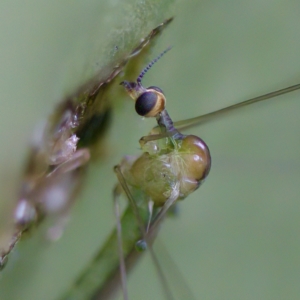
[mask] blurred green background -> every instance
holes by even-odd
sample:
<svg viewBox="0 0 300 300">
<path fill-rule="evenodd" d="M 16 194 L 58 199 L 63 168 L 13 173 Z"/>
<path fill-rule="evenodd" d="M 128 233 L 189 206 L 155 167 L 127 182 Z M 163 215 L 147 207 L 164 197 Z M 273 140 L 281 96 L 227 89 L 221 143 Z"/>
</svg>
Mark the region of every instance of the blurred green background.
<svg viewBox="0 0 300 300">
<path fill-rule="evenodd" d="M 32 1 L 0 4 L 1 116 L 0 120 L 1 148 L 1 216 L 8 215 L 9 204 L 17 197 L 17 186 L 29 139 L 36 124 L 50 113 L 59 99 L 89 75 L 91 62 L 111 59 L 101 47 L 122 43 L 128 35 L 136 36 L 156 26 L 165 18 L 174 14 L 176 18 L 152 51 L 154 57 L 169 45 L 175 46 L 153 69 L 144 79 L 144 85 L 157 85 L 163 89 L 167 97 L 168 111 L 175 121 L 196 116 L 243 100 L 300 82 L 300 36 L 300 1 L 176 1 L 174 11 L 156 1 L 139 2 L 139 6 L 133 1 L 110 1 L 105 3 L 73 1 L 43 3 Z M 295 93 L 245 108 L 233 114 L 188 131 L 202 137 L 210 147 L 212 158 L 212 170 L 204 185 L 181 204 L 178 218 L 166 221 L 160 233 L 160 237 L 198 299 L 299 299 L 300 295 L 300 196 L 299 120 L 300 92 Z M 110 131 L 105 162 L 94 163 L 89 169 L 86 187 L 72 211 L 72 217 L 63 238 L 55 244 L 49 244 L 42 238 L 47 223 L 30 238 L 19 244 L 0 280 L 0 299 L 56 299 L 70 284 L 101 245 L 114 226 L 111 191 L 116 181 L 111 167 L 126 154 L 138 154 L 138 139 L 147 133 L 154 123 L 152 119 L 144 121 L 135 115 L 132 102 L 127 101 L 116 110 Z M 145 256 L 129 278 L 130 299 L 164 299 L 150 258 Z M 170 275 L 174 272 L 164 262 L 164 256 L 158 253 L 164 271 Z M 172 281 L 175 294 L 181 285 Z M 112 27 L 114 34 L 108 35 Z"/>
</svg>

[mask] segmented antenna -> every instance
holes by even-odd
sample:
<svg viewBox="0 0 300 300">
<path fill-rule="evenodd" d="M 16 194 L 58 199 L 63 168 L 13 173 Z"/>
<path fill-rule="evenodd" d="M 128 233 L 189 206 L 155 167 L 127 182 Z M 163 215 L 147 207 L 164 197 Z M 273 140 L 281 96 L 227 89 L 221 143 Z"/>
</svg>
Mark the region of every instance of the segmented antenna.
<svg viewBox="0 0 300 300">
<path fill-rule="evenodd" d="M 137 83 L 140 84 L 143 77 L 146 73 L 160 58 L 172 48 L 172 46 L 170 46 L 166 49 L 154 59 L 142 70 L 137 79 Z"/>
</svg>

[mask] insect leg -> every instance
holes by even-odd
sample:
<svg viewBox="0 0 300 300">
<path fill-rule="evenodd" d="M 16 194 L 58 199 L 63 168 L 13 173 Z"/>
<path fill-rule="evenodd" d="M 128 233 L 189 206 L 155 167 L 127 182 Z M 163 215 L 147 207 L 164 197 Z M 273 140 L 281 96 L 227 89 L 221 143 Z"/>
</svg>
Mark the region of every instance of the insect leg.
<svg viewBox="0 0 300 300">
<path fill-rule="evenodd" d="M 123 250 L 122 241 L 122 231 L 120 217 L 119 197 L 122 191 L 120 185 L 117 185 L 114 189 L 113 194 L 114 206 L 114 210 L 116 219 L 117 239 L 118 245 L 118 249 L 120 268 L 120 272 L 122 289 L 123 297 L 124 300 L 128 300 L 127 280 L 125 263 Z"/>
<path fill-rule="evenodd" d="M 177 182 L 170 196 L 165 203 L 161 209 L 155 217 L 151 224 L 149 228 L 149 233 L 150 235 L 152 231 L 156 229 L 156 228 L 160 223 L 163 218 L 166 214 L 166 213 L 173 204 L 175 203 L 179 196 L 179 183 Z"/>
<path fill-rule="evenodd" d="M 137 205 L 132 195 L 122 172 L 120 165 L 114 166 L 114 170 L 119 181 L 120 187 L 122 188 L 126 195 L 133 210 L 138 222 L 138 225 L 140 229 L 142 237 L 141 241 L 146 243 L 158 274 L 166 299 L 171 300 L 175 299 L 173 296 L 165 275 L 164 274 L 161 268 L 158 260 L 154 252 L 152 247 L 152 243 L 156 234 L 157 226 L 149 228 L 149 232 L 146 233 Z M 120 259 L 121 279 L 126 278 L 125 264 L 123 268 L 121 265 L 121 260 L 123 260 L 122 265 L 124 261 L 122 248 L 118 245 L 119 253 L 123 256 Z M 156 226 L 162 220 L 164 215 L 161 215 L 159 219 L 156 222 Z M 118 236 L 118 243 L 122 246 L 122 236 L 119 240 Z M 125 277 L 123 277 L 122 270 L 124 267 L 124 271 Z M 118 221 L 120 227 L 120 217 Z M 123 296 L 124 294 L 124 288 L 123 290 Z M 178 198 L 177 194 L 176 200 Z M 118 232 L 120 230 L 117 228 Z M 121 234 L 121 227 L 120 232 Z"/>
</svg>

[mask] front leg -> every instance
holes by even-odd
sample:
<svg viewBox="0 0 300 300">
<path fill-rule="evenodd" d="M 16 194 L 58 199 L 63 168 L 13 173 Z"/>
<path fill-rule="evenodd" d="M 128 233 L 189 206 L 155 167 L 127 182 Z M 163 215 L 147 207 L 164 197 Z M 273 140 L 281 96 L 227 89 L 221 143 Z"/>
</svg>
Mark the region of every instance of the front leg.
<svg viewBox="0 0 300 300">
<path fill-rule="evenodd" d="M 159 127 L 154 127 L 151 131 L 148 136 L 143 136 L 139 141 L 140 146 L 143 151 L 153 155 L 158 154 L 161 149 L 166 149 L 168 146 L 172 137 L 173 133 L 171 132 L 161 132 Z"/>
</svg>

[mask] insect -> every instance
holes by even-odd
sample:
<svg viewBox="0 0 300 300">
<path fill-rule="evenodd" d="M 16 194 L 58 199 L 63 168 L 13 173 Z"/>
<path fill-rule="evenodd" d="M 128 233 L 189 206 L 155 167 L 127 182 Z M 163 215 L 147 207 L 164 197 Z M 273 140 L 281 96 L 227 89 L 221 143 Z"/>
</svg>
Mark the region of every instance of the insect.
<svg viewBox="0 0 300 300">
<path fill-rule="evenodd" d="M 135 109 L 138 114 L 144 117 L 152 117 L 156 118 L 158 126 L 151 131 L 149 135 L 141 138 L 139 142 L 143 153 L 140 157 L 125 157 L 121 164 L 115 167 L 115 171 L 119 180 L 119 185 L 126 194 L 138 218 L 138 209 L 134 199 L 135 189 L 141 190 L 145 195 L 140 197 L 146 199 L 149 204 L 150 218 L 152 218 L 153 207 L 162 207 L 149 223 L 146 229 L 142 227 L 143 223 L 139 221 L 143 238 L 142 242 L 160 222 L 170 207 L 178 200 L 182 200 L 197 189 L 208 175 L 211 167 L 211 159 L 208 147 L 200 138 L 192 135 L 183 135 L 176 129 L 171 118 L 165 109 L 166 99 L 162 90 L 154 85 L 144 89 L 141 80 L 145 74 L 161 56 L 167 52 L 168 48 L 149 64 L 140 74 L 135 83 L 125 81 L 121 83 L 125 88 L 127 92 L 135 102 Z M 300 89 L 300 84 L 293 86 L 242 102 L 203 116 L 181 122 L 177 122 L 176 126 L 187 127 L 191 124 L 199 123 L 243 106 L 251 104 Z M 122 248 L 121 227 L 118 204 L 116 203 L 117 228 L 119 243 L 120 267 L 123 296 L 124 300 L 129 299 L 126 284 L 126 268 Z M 166 290 L 166 299 L 173 299 L 173 295 Z M 163 284 L 167 284 L 163 278 Z M 119 197 L 115 194 L 115 198 Z"/>
<path fill-rule="evenodd" d="M 136 101 L 135 105 L 136 111 L 140 116 L 155 117 L 158 124 L 148 135 L 140 138 L 140 145 L 144 153 L 138 157 L 126 157 L 115 169 L 119 182 L 114 192 L 117 221 L 117 232 L 113 233 L 107 242 L 88 267 L 78 279 L 69 294 L 61 299 L 67 299 L 81 295 L 82 299 L 88 298 L 92 295 L 99 300 L 115 291 L 119 280 L 121 279 L 124 299 L 128 299 L 127 290 L 125 264 L 130 266 L 134 260 L 139 259 L 140 253 L 134 250 L 133 245 L 138 241 L 139 246 L 145 247 L 144 241 L 151 243 L 156 233 L 155 230 L 169 208 L 178 200 L 183 199 L 196 190 L 208 174 L 210 169 L 210 154 L 206 145 L 202 140 L 195 136 L 181 134 L 175 127 L 184 128 L 208 121 L 241 107 L 272 98 L 300 89 L 300 84 L 283 89 L 244 101 L 202 116 L 178 122 L 174 124 L 165 109 L 166 100 L 164 94 L 160 88 L 152 86 L 146 89 L 141 85 L 141 80 L 145 74 L 152 66 L 168 49 L 156 59 L 151 62 L 140 74 L 136 82 L 129 82 L 125 81 L 121 83 L 132 98 Z M 121 275 L 116 277 L 111 275 L 112 284 L 109 279 L 103 287 L 102 282 L 95 282 L 94 278 L 101 277 L 101 269 L 106 260 L 110 261 L 111 271 L 105 270 L 109 274 L 115 272 L 118 264 L 117 256 L 112 256 L 113 247 L 117 247 L 116 240 L 118 235 Z M 125 210 L 121 224 L 119 218 L 118 198 L 124 190 L 133 208 Z M 167 299 L 174 299 L 167 287 L 166 294 Z M 165 283 L 165 274 L 160 274 L 161 281 Z M 138 219 L 138 225 L 134 222 L 130 221 L 133 217 Z M 156 209 L 152 217 L 153 206 L 162 208 Z M 125 232 L 121 243 L 121 231 Z M 151 202 L 150 207 L 144 204 Z M 151 247 L 149 252 L 153 255 Z"/>
<path fill-rule="evenodd" d="M 148 198 L 149 209 L 152 213 L 153 207 L 162 207 L 146 229 L 150 233 L 156 227 L 170 207 L 177 201 L 185 198 L 199 187 L 209 173 L 211 165 L 211 159 L 209 150 L 207 146 L 199 137 L 191 135 L 183 135 L 175 128 L 171 119 L 166 109 L 166 99 L 164 93 L 160 88 L 153 86 L 148 88 L 144 88 L 141 82 L 144 75 L 162 55 L 163 55 L 171 48 L 168 48 L 149 64 L 140 74 L 135 83 L 125 81 L 121 83 L 125 88 L 127 92 L 135 101 L 135 109 L 138 114 L 144 117 L 155 117 L 159 126 L 151 132 L 150 135 L 142 137 L 140 141 L 141 148 L 144 153 L 139 157 L 125 157 L 121 164 L 115 167 L 115 171 L 119 180 L 119 186 L 116 187 L 115 197 L 117 222 L 117 227 L 119 238 L 121 276 L 123 280 L 123 295 L 125 300 L 129 299 L 126 289 L 126 277 L 125 264 L 123 260 L 121 229 L 121 224 L 119 220 L 118 205 L 117 201 L 119 190 L 123 189 L 131 203 L 138 218 L 139 218 L 137 206 L 133 195 L 136 194 L 136 189 L 142 191 L 143 195 L 142 198 Z M 146 239 L 147 234 L 145 229 L 141 226 L 141 230 Z"/>
</svg>

